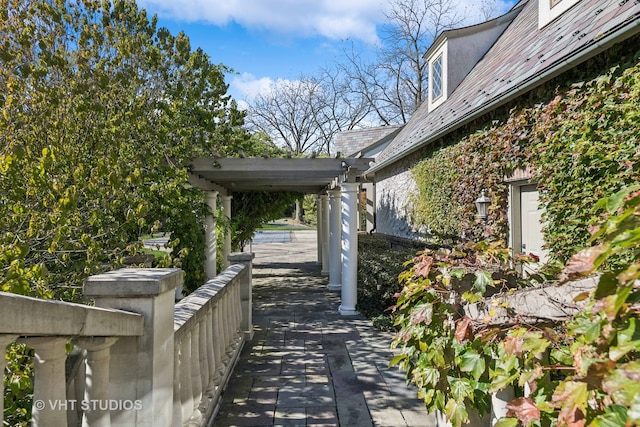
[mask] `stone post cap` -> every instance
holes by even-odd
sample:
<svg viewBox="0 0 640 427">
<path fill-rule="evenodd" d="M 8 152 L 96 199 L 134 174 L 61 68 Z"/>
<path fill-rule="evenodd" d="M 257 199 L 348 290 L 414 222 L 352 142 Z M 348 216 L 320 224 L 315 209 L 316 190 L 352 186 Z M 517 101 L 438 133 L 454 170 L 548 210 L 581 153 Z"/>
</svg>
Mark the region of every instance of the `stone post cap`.
<svg viewBox="0 0 640 427">
<path fill-rule="evenodd" d="M 235 252 L 228 255 L 227 259 L 231 262 L 239 263 L 240 262 L 247 262 L 253 260 L 255 256 L 255 253 L 251 252 Z"/>
<path fill-rule="evenodd" d="M 120 297 L 124 298 L 156 296 L 165 292 L 172 291 L 177 287 L 183 284 L 183 279 L 184 273 L 181 269 L 171 268 L 123 268 L 102 274 L 91 276 L 84 280 L 83 289 L 84 295 L 91 297 Z"/>
</svg>

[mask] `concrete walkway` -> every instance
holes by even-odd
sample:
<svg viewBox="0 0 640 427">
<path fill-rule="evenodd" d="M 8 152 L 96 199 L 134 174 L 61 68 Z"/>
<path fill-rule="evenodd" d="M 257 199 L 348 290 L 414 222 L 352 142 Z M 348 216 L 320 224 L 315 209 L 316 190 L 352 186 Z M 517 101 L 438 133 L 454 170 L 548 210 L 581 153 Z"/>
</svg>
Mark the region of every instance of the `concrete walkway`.
<svg viewBox="0 0 640 427">
<path fill-rule="evenodd" d="M 317 264 L 316 231 L 292 231 L 290 243 L 273 243 L 256 245 L 253 249 L 256 254 L 254 269 L 254 317 L 255 337 L 245 347 L 226 390 L 214 426 L 296 426 L 317 425 L 350 427 L 381 426 L 434 426 L 434 419 L 426 413 L 423 403 L 417 399 L 415 389 L 406 387 L 404 375 L 387 365 L 393 356 L 389 347 L 391 335 L 377 331 L 362 317 L 343 317 L 338 314 L 339 294 L 326 291 L 327 278 L 320 275 L 320 268 Z"/>
</svg>

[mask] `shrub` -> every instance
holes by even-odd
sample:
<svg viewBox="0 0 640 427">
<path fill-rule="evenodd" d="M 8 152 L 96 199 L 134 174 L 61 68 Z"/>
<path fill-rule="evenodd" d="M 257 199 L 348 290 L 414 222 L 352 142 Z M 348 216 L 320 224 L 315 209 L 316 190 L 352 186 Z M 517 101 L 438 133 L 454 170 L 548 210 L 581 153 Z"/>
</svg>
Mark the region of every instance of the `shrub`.
<svg viewBox="0 0 640 427">
<path fill-rule="evenodd" d="M 392 322 L 388 308 L 395 304 L 395 299 L 394 295 L 402 289 L 398 281 L 398 275 L 403 271 L 405 262 L 412 259 L 415 251 L 407 249 L 392 249 L 390 243 L 384 238 L 379 236 L 362 234 L 359 238 L 358 251 L 358 289 L 357 308 L 360 313 L 373 321 L 375 327 L 382 330 L 388 330 L 392 328 Z"/>
</svg>

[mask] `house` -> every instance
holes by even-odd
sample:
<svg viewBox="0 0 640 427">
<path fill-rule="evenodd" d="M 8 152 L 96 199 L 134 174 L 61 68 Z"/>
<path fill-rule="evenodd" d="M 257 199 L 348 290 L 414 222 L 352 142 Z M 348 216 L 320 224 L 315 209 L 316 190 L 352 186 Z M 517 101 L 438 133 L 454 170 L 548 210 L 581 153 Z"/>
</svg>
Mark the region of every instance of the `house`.
<svg viewBox="0 0 640 427">
<path fill-rule="evenodd" d="M 522 0 L 501 17 L 474 26 L 442 32 L 424 55 L 429 67 L 429 96 L 405 126 L 401 128 L 375 157 L 375 164 L 363 175 L 375 183 L 375 232 L 396 238 L 425 240 L 457 237 L 501 239 L 518 253 L 532 254 L 544 262 L 551 254 L 563 261 L 589 237 L 588 228 L 595 213 L 595 203 L 600 197 L 640 178 L 640 129 L 635 112 L 639 94 L 640 2 L 625 0 Z M 477 218 L 475 203 L 483 189 L 491 201 L 487 220 Z"/>
<path fill-rule="evenodd" d="M 379 154 L 384 151 L 398 133 L 402 129 L 402 125 L 394 125 L 371 128 L 348 130 L 337 135 L 334 145 L 334 149 L 338 156 L 376 159 Z M 365 218 L 360 218 L 359 222 L 361 231 L 374 232 L 376 223 L 375 214 L 376 199 L 375 201 L 375 182 L 368 180 L 364 176 L 360 189 L 360 197 L 361 203 L 367 207 L 359 210 L 361 217 L 364 213 Z"/>
</svg>

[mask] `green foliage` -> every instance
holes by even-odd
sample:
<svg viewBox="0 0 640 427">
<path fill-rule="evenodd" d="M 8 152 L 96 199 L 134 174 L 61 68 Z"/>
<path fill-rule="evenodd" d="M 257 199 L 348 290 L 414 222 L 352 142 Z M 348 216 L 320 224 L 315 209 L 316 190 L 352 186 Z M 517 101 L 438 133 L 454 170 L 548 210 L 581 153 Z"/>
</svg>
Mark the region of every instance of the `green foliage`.
<svg viewBox="0 0 640 427">
<path fill-rule="evenodd" d="M 489 410 L 491 381 L 488 370 L 491 365 L 491 344 L 487 344 L 462 309 L 463 304 L 480 300 L 483 296 L 517 287 L 520 281 L 517 272 L 504 268 L 511 263 L 510 251 L 501 247 L 500 243 L 479 243 L 465 245 L 451 249 L 427 249 L 416 258 L 409 270 L 399 275 L 403 288 L 398 297 L 394 311 L 395 323 L 399 330 L 391 346 L 401 348 L 399 354 L 392 359 L 391 365 L 397 365 L 407 372 L 407 379 L 418 387 L 418 393 L 430 411 L 441 410 L 456 427 L 467 421 L 470 408 L 475 408 L 481 415 Z"/>
<path fill-rule="evenodd" d="M 397 276 L 403 271 L 405 262 L 412 259 L 415 254 L 413 250 L 403 249 L 392 249 L 390 243 L 384 238 L 376 235 L 360 234 L 358 238 L 358 283 L 357 310 L 366 317 L 372 320 L 376 327 L 383 330 L 390 330 L 392 326 L 389 308 L 395 304 L 395 296 L 401 289 Z"/>
<path fill-rule="evenodd" d="M 454 236 L 459 236 L 462 231 L 460 227 L 464 210 L 456 196 L 456 186 L 450 185 L 459 179 L 459 171 L 451 166 L 459 154 L 460 145 L 453 145 L 442 148 L 431 149 L 424 159 L 411 169 L 413 178 L 420 185 L 420 192 L 411 198 L 417 225 L 426 226 L 433 236 L 437 236 L 438 240 L 445 240 Z"/>
<path fill-rule="evenodd" d="M 296 201 L 301 195 L 297 193 L 252 192 L 253 193 L 234 193 L 233 197 L 231 222 L 232 236 L 232 247 L 238 249 L 242 250 L 247 243 L 252 239 L 255 231 L 262 225 L 269 221 L 281 218 L 286 208 Z"/>
<path fill-rule="evenodd" d="M 180 266 L 186 270 L 187 287 L 191 290 L 204 281 L 202 265 L 204 250 L 202 226 L 206 212 L 202 193 L 189 189 L 185 166 L 190 158 L 211 155 L 214 150 L 224 154 L 255 146 L 255 142 L 242 128 L 244 115 L 226 93 L 225 66 L 214 64 L 202 50 L 192 50 L 186 34 L 172 35 L 130 0 L 98 1 L 0 0 L 0 141 L 0 290 L 41 297 L 80 301 L 82 281 L 86 276 L 122 266 L 125 258 L 141 251 L 140 235 L 160 230 L 171 233 L 173 253 L 161 262 L 166 266 Z M 26 381 L 15 402 L 29 398 Z M 7 423 L 15 423 L 12 415 L 13 402 L 5 410 Z"/>
<path fill-rule="evenodd" d="M 550 248 L 564 262 L 580 247 L 584 245 L 589 237 L 588 229 L 600 220 L 596 205 L 598 200 L 640 179 L 640 115 L 637 105 L 640 94 L 640 63 L 614 65 L 603 74 L 592 80 L 576 84 L 564 94 L 553 99 L 540 113 L 540 119 L 534 128 L 536 137 L 534 145 L 536 164 L 545 165 L 535 172 L 541 189 L 541 200 L 545 205 L 544 219 L 549 223 L 545 231 L 545 239 Z"/>
<path fill-rule="evenodd" d="M 424 159 L 411 169 L 419 190 L 414 196 L 416 224 L 428 226 L 436 240 L 463 234 L 468 238 L 506 241 L 508 233 L 508 187 L 504 179 L 516 170 L 531 167 L 534 179 L 538 184 L 545 223 L 544 238 L 553 260 L 565 262 L 589 240 L 589 228 L 599 220 L 595 207 L 598 199 L 640 179 L 640 131 L 637 104 L 640 94 L 640 67 L 637 49 L 639 38 L 634 37 L 596 58 L 573 72 L 562 75 L 540 89 L 524 96 L 491 116 L 451 134 L 441 147 L 430 147 Z M 486 224 L 477 219 L 474 202 L 482 189 L 487 189 L 492 202 Z"/>
<path fill-rule="evenodd" d="M 303 199 L 304 221 L 305 223 L 310 225 L 317 226 L 317 209 L 316 196 L 314 195 L 306 194 Z"/>
<path fill-rule="evenodd" d="M 24 344 L 14 343 L 7 348 L 7 365 L 5 369 L 4 410 L 5 415 L 4 419 L 7 425 L 16 426 L 28 426 L 31 419 L 31 404 L 32 398 L 31 391 L 33 388 L 32 379 L 34 375 L 34 366 L 33 362 L 34 352 Z"/>
<path fill-rule="evenodd" d="M 123 258 L 140 250 L 138 236 L 165 224 L 164 231 L 173 232 L 176 263 L 196 268 L 199 262 L 189 257 L 203 252 L 203 245 L 196 241 L 194 227 L 201 227 L 201 195 L 184 190 L 188 179 L 182 166 L 188 158 L 226 149 L 228 144 L 250 140 L 239 127 L 243 118 L 225 93 L 224 67 L 213 65 L 201 50 L 192 51 L 185 35 L 172 36 L 166 29 L 157 29 L 155 18 L 149 21 L 144 11 L 138 10 L 134 2 L 63 2 L 2 0 L 0 26 L 5 42 L 1 47 L 0 80 L 3 90 L 0 96 L 0 134 L 4 142 L 0 150 L 0 230 L 0 285 L 4 291 L 77 300 L 83 277 L 121 264 Z"/>
<path fill-rule="evenodd" d="M 407 372 L 407 380 L 415 384 L 428 409 L 442 411 L 455 427 L 466 422 L 471 411 L 486 413 L 490 403 L 490 394 L 513 386 L 519 396 L 507 404 L 507 417 L 499 421 L 499 426 L 584 426 L 640 425 L 640 386 L 638 381 L 640 346 L 640 281 L 640 184 L 622 190 L 595 204 L 607 219 L 593 233 L 588 242 L 595 245 L 576 253 L 561 272 L 560 281 L 581 278 L 602 269 L 597 288 L 588 295 L 580 295 L 580 299 L 588 298 L 586 309 L 562 323 L 534 325 L 515 324 L 501 327 L 490 326 L 487 320 L 474 321 L 465 315 L 463 305 L 481 300 L 493 286 L 503 290 L 528 284 L 506 268 L 514 263 L 509 257 L 509 250 L 496 243 L 481 243 L 454 250 L 427 250 L 417 257 L 411 268 L 400 276 L 404 286 L 396 303 L 395 322 L 400 328 L 392 344 L 401 349 L 391 362 Z M 625 252 L 628 262 L 614 264 L 615 270 L 606 269 L 608 259 Z M 531 394 L 523 398 L 522 391 L 526 385 Z"/>
</svg>

